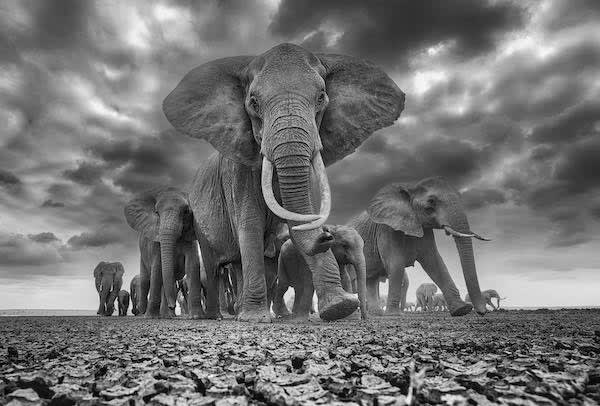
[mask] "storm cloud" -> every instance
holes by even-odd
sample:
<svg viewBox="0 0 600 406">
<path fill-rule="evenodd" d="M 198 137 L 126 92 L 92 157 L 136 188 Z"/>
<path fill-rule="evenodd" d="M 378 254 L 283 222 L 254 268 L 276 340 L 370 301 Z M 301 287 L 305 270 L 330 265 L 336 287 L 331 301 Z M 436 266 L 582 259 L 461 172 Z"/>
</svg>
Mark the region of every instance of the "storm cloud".
<svg viewBox="0 0 600 406">
<path fill-rule="evenodd" d="M 8 290 L 13 279 L 79 281 L 92 298 L 80 306 L 93 308 L 94 284 L 83 282 L 100 260 L 124 262 L 127 280 L 138 272 L 137 234 L 123 221 L 123 205 L 137 193 L 159 184 L 188 188 L 199 165 L 215 150 L 207 143 L 175 132 L 160 110 L 162 101 L 188 71 L 207 61 L 225 56 L 258 54 L 283 41 L 301 44 L 313 51 L 351 54 L 380 64 L 406 94 L 406 109 L 394 125 L 378 132 L 345 159 L 327 168 L 334 200 L 330 222 L 341 223 L 365 209 L 375 191 L 390 182 L 412 183 L 430 176 L 443 176 L 461 192 L 473 229 L 494 239 L 493 243 L 477 245 L 478 268 L 483 286 L 503 288 L 514 304 L 527 304 L 534 299 L 523 289 L 535 290 L 536 277 L 561 282 L 559 271 L 572 278 L 598 266 L 596 248 L 600 233 L 600 82 L 599 8 L 597 1 L 546 0 L 535 2 L 456 0 L 451 2 L 425 1 L 242 1 L 170 2 L 158 1 L 105 2 L 9 0 L 0 14 L 0 156 L 0 286 Z M 439 241 L 445 258 L 453 254 L 451 242 Z M 415 287 L 424 277 L 422 272 L 411 272 Z M 458 263 L 449 261 L 450 269 L 458 269 Z M 59 291 L 55 305 L 64 303 Z"/>
</svg>

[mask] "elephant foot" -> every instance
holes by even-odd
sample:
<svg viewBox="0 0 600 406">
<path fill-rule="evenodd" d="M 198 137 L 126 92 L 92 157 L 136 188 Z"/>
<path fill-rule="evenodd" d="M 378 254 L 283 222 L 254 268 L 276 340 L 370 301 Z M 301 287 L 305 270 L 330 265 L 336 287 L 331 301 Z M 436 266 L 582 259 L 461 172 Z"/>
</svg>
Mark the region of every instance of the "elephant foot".
<svg viewBox="0 0 600 406">
<path fill-rule="evenodd" d="M 451 312 L 450 311 L 451 316 L 457 317 L 459 316 L 463 316 L 469 313 L 470 313 L 473 308 L 472 304 L 466 303 L 461 306 L 455 309 Z"/>
<path fill-rule="evenodd" d="M 291 314 L 288 309 L 284 306 L 275 308 L 275 305 L 273 309 L 276 318 L 288 318 L 292 316 L 292 312 Z"/>
<path fill-rule="evenodd" d="M 203 319 L 216 320 L 221 320 L 224 318 L 219 310 L 215 310 L 213 311 L 207 310 L 207 311 L 200 315 L 196 314 L 199 318 Z M 194 316 L 191 317 L 194 318 Z"/>
<path fill-rule="evenodd" d="M 384 310 L 381 308 L 377 307 L 373 309 L 368 309 L 367 312 L 369 314 L 372 316 L 383 316 L 384 314 Z"/>
<path fill-rule="evenodd" d="M 386 316 L 396 316 L 401 314 L 402 312 L 399 307 L 391 308 L 386 307 L 386 309 L 384 313 L 382 313 Z"/>
<path fill-rule="evenodd" d="M 346 292 L 341 287 L 331 292 L 327 292 L 320 296 L 318 305 L 320 318 L 326 321 L 338 320 L 346 317 L 352 314 L 359 306 L 360 302 L 357 295 Z"/>
<path fill-rule="evenodd" d="M 241 312 L 237 315 L 236 320 L 238 321 L 260 323 L 271 323 L 271 318 L 270 311 L 264 306 L 242 306 Z"/>
</svg>

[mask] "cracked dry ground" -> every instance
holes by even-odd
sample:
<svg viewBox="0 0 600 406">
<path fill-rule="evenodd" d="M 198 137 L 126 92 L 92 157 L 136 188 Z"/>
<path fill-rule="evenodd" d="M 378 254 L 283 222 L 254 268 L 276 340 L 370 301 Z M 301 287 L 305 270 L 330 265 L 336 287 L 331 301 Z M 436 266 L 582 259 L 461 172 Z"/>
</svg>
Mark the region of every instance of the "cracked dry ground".
<svg viewBox="0 0 600 406">
<path fill-rule="evenodd" d="M 0 318 L 0 404 L 115 404 L 200 405 L 345 403 L 382 405 L 411 403 L 424 404 L 596 404 L 600 402 L 600 310 L 502 311 L 479 317 L 473 314 L 459 319 L 440 313 L 412 313 L 394 317 L 380 317 L 364 322 L 354 321 L 294 324 L 279 321 L 269 325 L 254 325 L 231 321 L 147 320 L 142 318 L 50 317 Z M 416 397 L 406 398 L 409 387 Z M 413 359 L 417 373 L 410 374 Z"/>
</svg>

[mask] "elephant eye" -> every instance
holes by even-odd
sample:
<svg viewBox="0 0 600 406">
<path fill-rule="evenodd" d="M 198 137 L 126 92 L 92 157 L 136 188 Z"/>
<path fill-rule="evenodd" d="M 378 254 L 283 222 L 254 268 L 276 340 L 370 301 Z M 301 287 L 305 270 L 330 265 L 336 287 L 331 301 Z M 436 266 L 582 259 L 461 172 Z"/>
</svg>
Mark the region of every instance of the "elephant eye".
<svg viewBox="0 0 600 406">
<path fill-rule="evenodd" d="M 324 90 L 321 90 L 317 98 L 317 102 L 319 105 L 324 103 L 325 102 L 326 94 Z"/>
<path fill-rule="evenodd" d="M 260 107 L 257 99 L 255 96 L 251 96 L 248 102 L 248 104 L 251 110 L 257 115 L 261 114 L 260 113 Z"/>
</svg>

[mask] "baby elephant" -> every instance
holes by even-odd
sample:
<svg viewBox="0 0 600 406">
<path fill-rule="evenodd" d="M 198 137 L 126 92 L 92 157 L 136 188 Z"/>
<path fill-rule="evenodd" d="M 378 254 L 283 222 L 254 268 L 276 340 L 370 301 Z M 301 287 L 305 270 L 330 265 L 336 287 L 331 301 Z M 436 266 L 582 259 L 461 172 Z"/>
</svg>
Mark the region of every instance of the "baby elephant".
<svg viewBox="0 0 600 406">
<path fill-rule="evenodd" d="M 357 291 L 360 302 L 361 317 L 366 320 L 366 270 L 363 249 L 364 245 L 363 240 L 356 230 L 352 227 L 340 225 L 325 225 L 323 229 L 324 233 L 321 243 L 324 248 L 331 249 L 339 266 L 342 285 L 347 292 Z M 278 280 L 273 303 L 273 309 L 277 317 L 286 317 L 290 315 L 289 311 L 285 305 L 283 297 L 289 286 L 294 288 L 295 296 L 292 314 L 296 317 L 308 317 L 311 308 L 314 290 L 311 272 L 302 255 L 293 244 L 291 239 L 283 244 L 279 257 Z"/>
<path fill-rule="evenodd" d="M 129 308 L 130 296 L 130 294 L 125 290 L 120 290 L 118 293 L 118 308 L 119 316 L 126 316 Z"/>
</svg>

